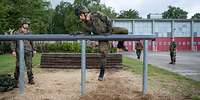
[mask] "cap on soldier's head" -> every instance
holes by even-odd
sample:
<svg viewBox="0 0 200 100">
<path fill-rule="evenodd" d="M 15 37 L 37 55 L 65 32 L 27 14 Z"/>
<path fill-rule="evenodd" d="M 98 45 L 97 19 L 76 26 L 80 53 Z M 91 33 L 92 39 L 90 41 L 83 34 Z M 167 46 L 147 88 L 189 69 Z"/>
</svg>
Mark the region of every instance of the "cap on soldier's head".
<svg viewBox="0 0 200 100">
<path fill-rule="evenodd" d="M 24 24 L 30 24 L 30 22 L 28 18 L 21 18 L 20 21 L 20 26 L 22 26 Z"/>
<path fill-rule="evenodd" d="M 86 8 L 88 7 L 82 6 L 77 6 L 75 9 L 75 15 L 78 16 L 79 16 L 83 13 L 88 13 L 90 11 Z"/>
</svg>

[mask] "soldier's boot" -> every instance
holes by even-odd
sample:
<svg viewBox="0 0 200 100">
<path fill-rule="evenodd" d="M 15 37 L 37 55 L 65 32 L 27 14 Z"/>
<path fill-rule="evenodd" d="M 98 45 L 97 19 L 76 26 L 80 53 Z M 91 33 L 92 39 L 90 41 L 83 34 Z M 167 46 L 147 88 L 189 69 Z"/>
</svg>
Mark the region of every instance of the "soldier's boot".
<svg viewBox="0 0 200 100">
<path fill-rule="evenodd" d="M 103 65 L 101 65 L 100 68 L 100 73 L 98 79 L 99 81 L 103 81 L 104 74 L 105 70 Z"/>
<path fill-rule="evenodd" d="M 118 41 L 118 47 L 121 47 L 117 49 L 122 49 L 124 51 L 128 51 L 124 45 L 124 41 Z"/>
<path fill-rule="evenodd" d="M 171 58 L 171 62 L 168 64 L 173 64 L 173 59 L 174 58 L 170 57 Z"/>
<path fill-rule="evenodd" d="M 36 84 L 35 83 L 33 79 L 29 79 L 28 83 L 32 85 Z"/>
</svg>

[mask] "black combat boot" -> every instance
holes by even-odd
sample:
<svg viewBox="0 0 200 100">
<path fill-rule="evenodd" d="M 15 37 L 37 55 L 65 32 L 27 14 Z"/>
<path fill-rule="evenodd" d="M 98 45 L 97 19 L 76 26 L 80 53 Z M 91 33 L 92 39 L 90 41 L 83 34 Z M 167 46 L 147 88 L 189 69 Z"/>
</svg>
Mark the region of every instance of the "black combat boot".
<svg viewBox="0 0 200 100">
<path fill-rule="evenodd" d="M 101 81 L 103 81 L 104 74 L 105 70 L 103 65 L 101 65 L 100 68 L 100 72 L 98 80 Z"/>
<path fill-rule="evenodd" d="M 29 84 L 34 85 L 35 83 L 33 79 L 30 79 L 28 82 Z"/>
</svg>

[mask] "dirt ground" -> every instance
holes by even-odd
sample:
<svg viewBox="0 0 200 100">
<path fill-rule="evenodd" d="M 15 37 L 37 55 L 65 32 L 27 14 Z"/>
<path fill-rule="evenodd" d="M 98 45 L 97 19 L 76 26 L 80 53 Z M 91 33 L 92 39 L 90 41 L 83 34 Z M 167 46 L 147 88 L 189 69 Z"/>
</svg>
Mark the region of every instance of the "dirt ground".
<svg viewBox="0 0 200 100">
<path fill-rule="evenodd" d="M 36 84 L 35 85 L 31 85 L 27 84 L 27 80 L 26 78 L 25 91 L 24 95 L 19 95 L 18 87 L 13 90 L 9 92 L 5 92 L 0 94 L 0 100 L 179 100 L 176 98 L 178 97 L 170 97 L 162 94 L 161 92 L 157 93 L 153 92 L 149 89 L 147 95 L 143 96 L 141 92 L 142 82 L 142 78 L 143 77 L 134 75 L 130 72 L 123 70 L 118 70 L 114 69 L 106 70 L 105 79 L 104 81 L 99 81 L 97 80 L 98 76 L 98 70 L 90 69 L 87 72 L 86 92 L 84 96 L 80 96 L 80 79 L 81 73 L 80 69 L 45 69 L 35 68 L 34 71 L 35 71 L 34 75 Z M 181 99 L 179 96 L 178 98 Z"/>
</svg>

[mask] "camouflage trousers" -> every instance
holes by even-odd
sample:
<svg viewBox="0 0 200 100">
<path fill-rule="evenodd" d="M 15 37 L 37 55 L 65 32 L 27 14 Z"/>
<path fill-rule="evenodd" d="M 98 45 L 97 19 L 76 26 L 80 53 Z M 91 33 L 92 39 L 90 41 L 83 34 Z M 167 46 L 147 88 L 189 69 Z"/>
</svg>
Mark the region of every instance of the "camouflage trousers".
<svg viewBox="0 0 200 100">
<path fill-rule="evenodd" d="M 172 51 L 170 51 L 170 54 L 171 62 L 174 63 L 176 62 L 176 52 Z"/>
<path fill-rule="evenodd" d="M 141 54 L 142 50 L 140 49 L 136 49 L 137 60 L 138 59 L 140 59 Z"/>
<path fill-rule="evenodd" d="M 34 77 L 33 78 L 32 67 L 32 59 L 33 53 L 30 51 L 25 51 L 24 59 L 27 72 L 28 80 L 31 81 L 32 81 Z M 16 61 L 16 67 L 14 75 L 15 79 L 18 80 L 20 72 L 19 71 L 19 55 L 17 52 Z"/>
<path fill-rule="evenodd" d="M 103 78 L 104 77 L 105 67 L 107 62 L 107 58 L 109 47 L 109 42 L 107 41 L 99 41 L 99 49 L 101 54 L 100 67 L 100 72 L 99 77 Z"/>
</svg>

